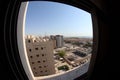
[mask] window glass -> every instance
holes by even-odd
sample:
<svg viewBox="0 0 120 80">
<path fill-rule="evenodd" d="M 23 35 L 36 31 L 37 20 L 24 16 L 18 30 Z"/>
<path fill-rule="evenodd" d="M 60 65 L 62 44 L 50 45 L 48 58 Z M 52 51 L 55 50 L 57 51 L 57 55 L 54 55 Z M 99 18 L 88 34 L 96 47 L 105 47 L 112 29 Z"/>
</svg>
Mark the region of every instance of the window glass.
<svg viewBox="0 0 120 80">
<path fill-rule="evenodd" d="M 64 75 L 73 75 L 68 77 L 70 78 L 74 78 L 74 79 L 80 76 L 88 71 L 88 69 L 92 53 L 93 35 L 92 22 L 91 18 L 91 14 L 79 8 L 64 4 L 60 3 L 43 1 L 30 1 L 28 7 L 26 17 L 25 32 L 26 48 L 28 56 L 29 60 L 31 68 L 35 77 L 39 77 L 52 75 L 57 74 L 64 73 Z M 28 49 L 31 47 L 33 49 L 34 46 L 35 48 L 35 50 Z M 60 77 L 64 79 L 64 76 L 58 75 Z M 34 54 L 29 54 L 29 53 L 33 53 Z"/>
</svg>

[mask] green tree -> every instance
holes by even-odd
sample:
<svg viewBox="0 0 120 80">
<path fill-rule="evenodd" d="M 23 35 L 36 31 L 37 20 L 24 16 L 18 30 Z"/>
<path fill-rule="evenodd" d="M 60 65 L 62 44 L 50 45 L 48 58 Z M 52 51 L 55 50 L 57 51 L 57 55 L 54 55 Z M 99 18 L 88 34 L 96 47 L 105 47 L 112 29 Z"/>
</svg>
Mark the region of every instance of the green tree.
<svg viewBox="0 0 120 80">
<path fill-rule="evenodd" d="M 65 51 L 61 50 L 63 51 L 59 51 L 58 54 L 60 57 L 64 57 L 65 55 Z"/>
<path fill-rule="evenodd" d="M 74 42 L 71 44 L 75 45 L 80 46 L 80 42 Z"/>
<path fill-rule="evenodd" d="M 88 48 L 88 47 L 92 47 L 92 44 L 89 42 L 88 42 L 84 45 L 83 46 L 83 47 Z"/>
<path fill-rule="evenodd" d="M 69 67 L 67 65 L 63 65 L 63 66 L 58 67 L 58 70 L 65 70 L 65 71 L 69 70 Z"/>
</svg>

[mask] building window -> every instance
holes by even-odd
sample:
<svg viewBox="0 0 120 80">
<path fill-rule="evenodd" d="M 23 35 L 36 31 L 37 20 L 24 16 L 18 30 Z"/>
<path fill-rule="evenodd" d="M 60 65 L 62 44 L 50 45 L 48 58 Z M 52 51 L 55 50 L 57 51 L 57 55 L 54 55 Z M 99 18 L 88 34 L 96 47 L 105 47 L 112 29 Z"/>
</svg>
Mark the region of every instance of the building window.
<svg viewBox="0 0 120 80">
<path fill-rule="evenodd" d="M 39 71 L 42 73 L 44 71 Z"/>
<path fill-rule="evenodd" d="M 33 50 L 29 49 L 30 52 Z"/>
<path fill-rule="evenodd" d="M 42 68 L 42 66 L 39 66 L 39 68 Z"/>
<path fill-rule="evenodd" d="M 36 67 L 32 68 L 35 70 L 36 70 Z"/>
<path fill-rule="evenodd" d="M 40 61 L 36 61 L 39 63 L 40 63 Z"/>
<path fill-rule="evenodd" d="M 44 66 L 45 69 L 47 66 Z"/>
<path fill-rule="evenodd" d="M 35 48 L 35 50 L 38 50 L 38 48 Z"/>
<path fill-rule="evenodd" d="M 41 47 L 41 50 L 43 50 L 43 47 Z"/>
<path fill-rule="evenodd" d="M 34 64 L 34 62 L 31 63 Z"/>
<path fill-rule="evenodd" d="M 33 58 L 33 56 L 30 56 L 30 58 Z"/>
<path fill-rule="evenodd" d="M 37 72 L 34 73 L 37 74 Z"/>
<path fill-rule="evenodd" d="M 47 72 L 47 70 L 44 71 Z"/>
<path fill-rule="evenodd" d="M 43 62 L 46 62 L 44 59 Z"/>
<path fill-rule="evenodd" d="M 38 57 L 39 57 L 39 55 L 35 55 Z"/>
<path fill-rule="evenodd" d="M 36 42 L 36 40 L 33 41 Z"/>
<path fill-rule="evenodd" d="M 28 44 L 29 43 L 32 41 L 28 40 Z"/>
<path fill-rule="evenodd" d="M 42 56 L 45 56 L 43 53 Z"/>
</svg>

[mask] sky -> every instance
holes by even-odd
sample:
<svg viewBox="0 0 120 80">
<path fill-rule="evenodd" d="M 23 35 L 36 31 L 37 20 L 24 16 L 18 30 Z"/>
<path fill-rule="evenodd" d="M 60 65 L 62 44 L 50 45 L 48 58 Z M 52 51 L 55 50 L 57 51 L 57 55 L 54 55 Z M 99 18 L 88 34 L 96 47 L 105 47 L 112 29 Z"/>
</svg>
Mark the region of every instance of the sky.
<svg viewBox="0 0 120 80">
<path fill-rule="evenodd" d="M 91 14 L 79 8 L 64 4 L 55 2 L 41 1 L 30 1 L 28 5 L 26 16 L 25 33 L 27 36 L 28 34 L 33 35 L 47 36 L 52 35 L 62 35 L 66 37 L 91 37 L 93 36 L 92 25 Z"/>
</svg>

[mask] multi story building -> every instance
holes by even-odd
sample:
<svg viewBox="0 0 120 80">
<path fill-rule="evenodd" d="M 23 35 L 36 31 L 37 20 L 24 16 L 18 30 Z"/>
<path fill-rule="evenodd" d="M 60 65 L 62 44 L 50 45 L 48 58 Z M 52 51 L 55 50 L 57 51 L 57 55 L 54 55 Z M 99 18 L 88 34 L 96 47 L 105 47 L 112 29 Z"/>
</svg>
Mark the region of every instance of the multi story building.
<svg viewBox="0 0 120 80">
<path fill-rule="evenodd" d="M 64 44 L 63 37 L 62 35 L 58 35 L 54 36 L 52 35 L 49 37 L 53 40 L 56 40 L 56 46 L 54 47 L 59 48 L 63 47 Z"/>
<path fill-rule="evenodd" d="M 63 41 L 64 43 L 63 39 L 63 36 L 61 35 L 56 35 L 56 44 L 58 48 L 63 47 Z"/>
<path fill-rule="evenodd" d="M 55 72 L 54 60 L 53 55 L 54 57 L 53 53 L 53 42 L 47 38 L 45 39 L 46 38 L 37 37 L 29 35 L 27 36 L 26 37 L 26 46 L 28 57 L 32 71 L 33 71 L 34 76 L 43 76 L 53 74 L 55 74 Z"/>
<path fill-rule="evenodd" d="M 51 42 L 52 40 L 53 42 L 53 47 L 54 49 L 57 48 L 56 41 L 56 37 L 52 35 L 50 37 Z"/>
</svg>

